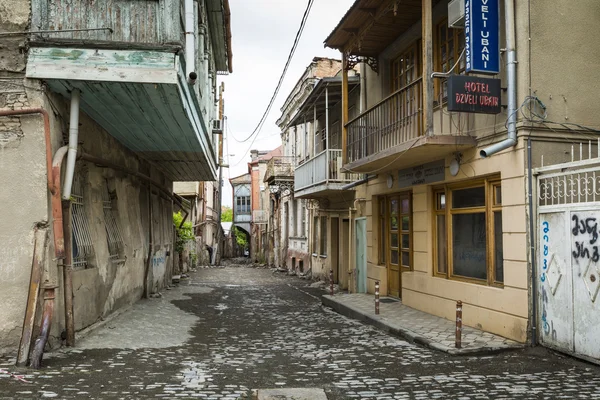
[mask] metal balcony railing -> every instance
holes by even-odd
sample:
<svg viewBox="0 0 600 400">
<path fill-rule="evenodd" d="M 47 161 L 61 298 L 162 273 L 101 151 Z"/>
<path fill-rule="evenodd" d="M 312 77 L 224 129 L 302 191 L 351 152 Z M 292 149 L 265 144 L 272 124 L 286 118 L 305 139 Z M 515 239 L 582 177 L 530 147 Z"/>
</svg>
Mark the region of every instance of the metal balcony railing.
<svg viewBox="0 0 600 400">
<path fill-rule="evenodd" d="M 348 137 L 348 162 L 354 162 L 416 138 L 423 134 L 422 121 L 422 78 L 419 78 L 384 99 L 351 121 L 346 125 Z"/>
<path fill-rule="evenodd" d="M 294 179 L 294 190 L 297 191 L 316 185 L 330 183 L 348 183 L 353 182 L 359 179 L 359 174 L 345 173 L 341 171 L 342 165 L 342 150 L 338 149 L 330 149 L 321 152 L 316 156 L 300 166 L 295 170 Z"/>
</svg>

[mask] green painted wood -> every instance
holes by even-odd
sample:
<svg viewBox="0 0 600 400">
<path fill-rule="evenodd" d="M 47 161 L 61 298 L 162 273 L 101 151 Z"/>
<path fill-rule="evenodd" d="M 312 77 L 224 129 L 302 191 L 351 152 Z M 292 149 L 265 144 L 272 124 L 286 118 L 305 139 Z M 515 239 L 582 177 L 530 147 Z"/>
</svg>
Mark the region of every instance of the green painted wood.
<svg viewBox="0 0 600 400">
<path fill-rule="evenodd" d="M 83 65 L 90 68 L 112 68 L 110 67 L 123 68 L 165 69 L 173 70 L 175 65 L 174 60 L 174 54 L 165 52 L 136 50 L 116 50 L 73 48 L 45 47 L 32 47 L 29 51 L 29 62 L 33 64 L 63 63 L 73 66 L 79 66 Z"/>
<path fill-rule="evenodd" d="M 366 256 L 367 252 L 367 241 L 366 218 L 357 218 L 355 221 L 355 237 L 356 253 L 357 293 L 367 293 L 367 260 Z"/>
</svg>

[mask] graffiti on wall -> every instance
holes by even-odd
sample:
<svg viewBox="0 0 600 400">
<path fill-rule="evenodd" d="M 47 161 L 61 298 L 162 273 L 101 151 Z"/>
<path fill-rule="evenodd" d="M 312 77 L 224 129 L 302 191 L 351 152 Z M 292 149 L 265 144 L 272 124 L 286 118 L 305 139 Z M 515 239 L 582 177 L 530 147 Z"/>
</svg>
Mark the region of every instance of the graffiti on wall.
<svg viewBox="0 0 600 400">
<path fill-rule="evenodd" d="M 597 262 L 600 260 L 600 256 L 598 238 L 598 223 L 596 217 L 587 217 L 576 214 L 572 214 L 572 228 L 571 233 L 574 240 L 574 247 L 572 251 L 573 259 L 578 263 L 585 259 Z"/>
</svg>

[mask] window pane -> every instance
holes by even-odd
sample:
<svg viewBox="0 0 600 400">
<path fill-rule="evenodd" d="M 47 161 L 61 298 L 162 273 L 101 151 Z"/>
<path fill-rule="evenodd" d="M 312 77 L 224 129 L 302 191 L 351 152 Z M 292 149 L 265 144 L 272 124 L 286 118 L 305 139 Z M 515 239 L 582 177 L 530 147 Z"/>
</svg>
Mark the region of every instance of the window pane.
<svg viewBox="0 0 600 400">
<path fill-rule="evenodd" d="M 479 207 L 485 205 L 485 188 L 483 186 L 479 187 L 456 190 L 452 191 L 452 208 L 458 208 Z"/>
<path fill-rule="evenodd" d="M 446 219 L 445 215 L 438 215 L 437 218 L 437 255 L 437 273 L 447 273 L 447 251 L 446 228 Z"/>
<path fill-rule="evenodd" d="M 399 258 L 399 254 L 398 250 L 391 250 L 390 254 L 391 256 L 391 263 L 397 265 L 398 263 Z"/>
<path fill-rule="evenodd" d="M 409 214 L 410 210 L 410 203 L 408 198 L 404 198 L 406 199 L 402 199 L 402 209 L 401 213 L 404 214 Z"/>
<path fill-rule="evenodd" d="M 410 247 L 410 242 L 409 235 L 407 234 L 403 234 L 402 237 L 402 248 L 405 249 L 409 249 Z"/>
<path fill-rule="evenodd" d="M 501 186 L 499 185 L 495 186 L 494 187 L 494 205 L 501 205 L 502 203 L 502 201 Z"/>
<path fill-rule="evenodd" d="M 403 218 L 402 216 L 402 230 L 407 231 L 409 230 L 410 224 L 410 220 L 408 216 L 404 216 Z"/>
<path fill-rule="evenodd" d="M 446 205 L 446 200 L 445 193 L 438 193 L 437 196 L 437 209 L 440 210 L 444 210 Z"/>
<path fill-rule="evenodd" d="M 392 233 L 391 236 L 391 247 L 393 247 L 397 248 L 399 243 L 398 238 L 398 234 L 396 233 Z"/>
<path fill-rule="evenodd" d="M 486 250 L 486 222 L 485 213 L 475 213 L 471 214 L 461 214 L 453 215 L 452 224 L 453 266 L 453 274 L 472 278 L 483 279 L 487 279 Z"/>
<path fill-rule="evenodd" d="M 503 243 L 502 232 L 503 234 L 502 225 L 502 212 L 494 212 L 494 232 L 495 254 L 495 280 L 498 282 L 503 282 Z"/>
<path fill-rule="evenodd" d="M 390 223 L 391 229 L 394 230 L 398 230 L 398 217 L 396 216 L 391 216 Z"/>
<path fill-rule="evenodd" d="M 398 200 L 396 199 L 392 199 L 390 203 L 390 210 L 392 214 L 397 214 L 399 209 L 398 204 Z"/>
<path fill-rule="evenodd" d="M 406 267 L 410 267 L 410 254 L 407 252 L 402 252 L 402 265 Z"/>
</svg>

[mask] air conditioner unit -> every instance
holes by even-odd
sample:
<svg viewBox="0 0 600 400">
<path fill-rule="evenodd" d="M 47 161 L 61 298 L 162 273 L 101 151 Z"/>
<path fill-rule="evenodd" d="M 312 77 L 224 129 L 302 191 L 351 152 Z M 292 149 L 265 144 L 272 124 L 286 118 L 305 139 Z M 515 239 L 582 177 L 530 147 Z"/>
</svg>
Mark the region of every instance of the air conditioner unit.
<svg viewBox="0 0 600 400">
<path fill-rule="evenodd" d="M 223 127 L 222 120 L 213 120 L 212 123 L 212 133 L 215 134 L 219 134 L 219 135 L 223 133 Z"/>
<path fill-rule="evenodd" d="M 451 0 L 448 5 L 448 27 L 453 28 L 464 29 L 465 21 L 465 0 Z"/>
</svg>

